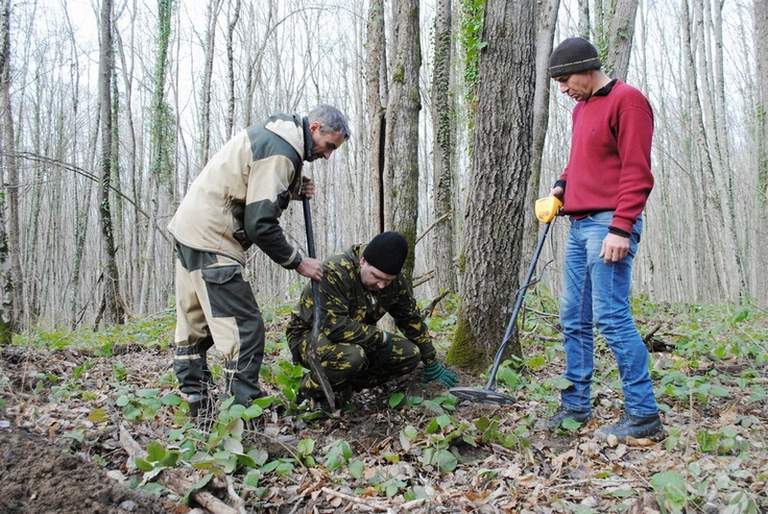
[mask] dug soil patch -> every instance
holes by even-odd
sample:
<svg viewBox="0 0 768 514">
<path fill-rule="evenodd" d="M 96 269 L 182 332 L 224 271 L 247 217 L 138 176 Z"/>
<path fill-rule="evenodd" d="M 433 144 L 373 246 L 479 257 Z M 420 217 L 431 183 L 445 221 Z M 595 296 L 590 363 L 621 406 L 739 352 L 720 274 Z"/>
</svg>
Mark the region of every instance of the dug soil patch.
<svg viewBox="0 0 768 514">
<path fill-rule="evenodd" d="M 47 442 L 41 437 L 22 430 L 0 430 L 0 513 L 33 513 L 37 514 L 52 513 L 162 513 L 166 511 L 157 499 L 135 493 L 108 478 L 103 471 L 92 463 L 84 462 Z"/>
</svg>

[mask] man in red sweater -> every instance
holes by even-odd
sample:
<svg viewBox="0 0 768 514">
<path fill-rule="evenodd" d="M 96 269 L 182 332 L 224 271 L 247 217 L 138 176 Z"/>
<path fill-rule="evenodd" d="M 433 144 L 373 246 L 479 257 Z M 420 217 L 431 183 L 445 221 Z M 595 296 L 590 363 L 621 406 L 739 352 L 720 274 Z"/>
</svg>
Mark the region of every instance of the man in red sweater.
<svg viewBox="0 0 768 514">
<path fill-rule="evenodd" d="M 597 328 L 605 338 L 617 361 L 624 395 L 624 414 L 618 422 L 598 429 L 596 435 L 606 439 L 613 434 L 619 441 L 626 441 L 628 437 L 660 440 L 665 436 L 648 369 L 649 354 L 632 320 L 629 299 L 633 262 L 642 230 L 642 212 L 654 184 L 650 168 L 653 116 L 649 102 L 640 91 L 603 73 L 596 48 L 584 38 L 568 38 L 552 52 L 548 74 L 558 83 L 560 91 L 577 101 L 573 114 L 572 144 L 568 164 L 550 193 L 564 200 L 563 212 L 570 215 L 571 224 L 565 251 L 565 267 L 561 312 L 566 358 L 565 377 L 571 385 L 562 392 L 560 407 L 546 425 L 551 429 L 558 427 L 567 417 L 583 423 L 591 418 L 590 388 L 593 372 L 593 327 Z"/>
</svg>

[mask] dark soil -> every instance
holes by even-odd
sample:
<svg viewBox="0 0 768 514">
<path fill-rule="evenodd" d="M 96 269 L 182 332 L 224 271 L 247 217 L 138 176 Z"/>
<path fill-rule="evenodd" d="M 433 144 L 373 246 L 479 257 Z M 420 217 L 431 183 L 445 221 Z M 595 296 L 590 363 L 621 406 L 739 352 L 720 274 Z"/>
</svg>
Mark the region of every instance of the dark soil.
<svg viewBox="0 0 768 514">
<path fill-rule="evenodd" d="M 48 443 L 41 437 L 23 430 L 0 430 L 0 513 L 32 513 L 36 514 L 53 513 L 160 513 L 167 512 L 158 499 L 138 494 L 109 479 L 102 469 L 91 463 L 85 462 Z"/>
</svg>

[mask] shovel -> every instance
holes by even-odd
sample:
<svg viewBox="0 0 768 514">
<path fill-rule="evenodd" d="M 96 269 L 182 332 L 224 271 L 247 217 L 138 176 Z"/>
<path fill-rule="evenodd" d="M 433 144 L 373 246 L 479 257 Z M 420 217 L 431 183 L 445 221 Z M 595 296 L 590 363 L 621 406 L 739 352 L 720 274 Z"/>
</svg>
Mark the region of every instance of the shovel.
<svg viewBox="0 0 768 514">
<path fill-rule="evenodd" d="M 316 348 L 319 332 L 320 310 L 320 301 L 317 281 L 311 280 L 311 284 L 314 307 L 312 331 L 309 340 L 308 363 L 314 378 L 319 382 L 331 412 L 335 412 L 336 408 L 334 394 L 326 375 L 317 357 Z M 308 198 L 303 198 L 302 201 L 307 240 L 307 250 L 310 258 L 316 258 L 316 254 L 312 224 L 311 210 Z"/>
<path fill-rule="evenodd" d="M 523 284 L 517 291 L 514 307 L 503 338 L 495 357 L 485 388 L 458 387 L 450 389 L 450 393 L 463 400 L 481 403 L 500 404 L 514 404 L 515 398 L 495 390 L 497 372 L 515 328 L 518 315 L 523 303 L 525 295 L 530 284 L 545 241 L 553 221 L 562 204 L 557 197 L 540 198 L 536 203 L 536 217 L 545 224 L 540 233 L 535 251 L 530 264 Z"/>
</svg>

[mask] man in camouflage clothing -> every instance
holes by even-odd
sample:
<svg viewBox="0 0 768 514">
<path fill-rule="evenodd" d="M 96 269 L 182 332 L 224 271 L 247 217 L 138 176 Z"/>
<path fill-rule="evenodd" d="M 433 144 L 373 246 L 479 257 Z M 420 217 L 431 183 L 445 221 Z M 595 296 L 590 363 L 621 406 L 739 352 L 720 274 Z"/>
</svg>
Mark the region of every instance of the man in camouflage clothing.
<svg viewBox="0 0 768 514">
<path fill-rule="evenodd" d="M 385 232 L 374 237 L 368 245 L 355 245 L 344 253 L 327 259 L 323 264 L 323 277 L 319 283 L 320 313 L 319 339 L 316 343 L 317 358 L 324 370 L 333 389 L 343 394 L 382 383 L 393 378 L 407 374 L 414 370 L 420 361 L 424 363 L 423 382 L 437 380 L 448 388 L 457 384 L 457 375 L 438 360 L 425 324 L 417 307 L 410 285 L 400 273 L 408 251 L 407 240 L 398 232 Z M 307 285 L 287 327 L 287 338 L 295 361 L 308 368 L 309 337 L 311 337 L 314 314 L 311 286 Z M 304 376 L 300 391 L 303 396 L 310 398 L 322 398 L 322 389 L 311 373 Z M 391 314 L 404 337 L 381 330 L 375 324 L 387 313 Z"/>
</svg>

